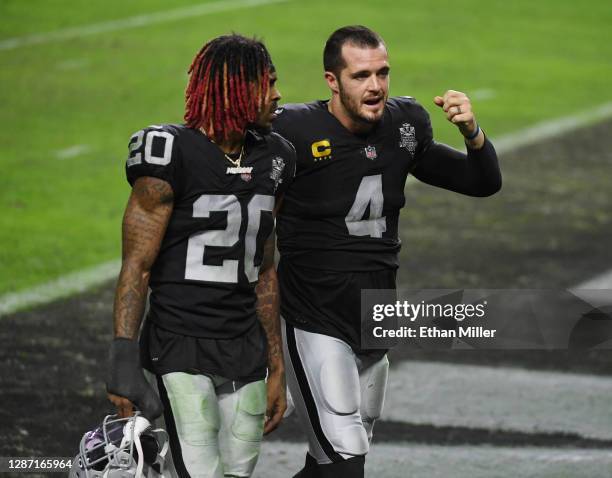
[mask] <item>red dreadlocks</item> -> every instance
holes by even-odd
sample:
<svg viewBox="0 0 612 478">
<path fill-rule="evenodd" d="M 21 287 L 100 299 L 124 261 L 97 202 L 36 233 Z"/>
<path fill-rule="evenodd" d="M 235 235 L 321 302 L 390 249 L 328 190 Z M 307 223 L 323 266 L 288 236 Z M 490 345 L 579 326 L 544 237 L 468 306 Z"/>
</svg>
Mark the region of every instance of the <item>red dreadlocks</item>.
<svg viewBox="0 0 612 478">
<path fill-rule="evenodd" d="M 269 88 L 269 72 L 273 68 L 269 54 L 263 43 L 257 40 L 246 38 L 240 35 L 234 34 L 217 37 L 204 45 L 194 59 L 189 70 L 190 77 L 186 92 L 186 110 L 184 118 L 187 126 L 194 128 L 202 128 L 209 137 L 218 140 L 226 139 L 233 132 L 243 132 L 248 124 L 255 122 L 258 113 L 262 107 Z"/>
</svg>

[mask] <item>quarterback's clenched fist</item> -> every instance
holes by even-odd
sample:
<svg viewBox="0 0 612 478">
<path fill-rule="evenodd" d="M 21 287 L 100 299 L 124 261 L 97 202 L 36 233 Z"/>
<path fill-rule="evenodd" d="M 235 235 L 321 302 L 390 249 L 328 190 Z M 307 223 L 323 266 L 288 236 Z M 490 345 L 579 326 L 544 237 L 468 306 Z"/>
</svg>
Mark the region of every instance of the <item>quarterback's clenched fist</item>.
<svg viewBox="0 0 612 478">
<path fill-rule="evenodd" d="M 468 139 L 477 132 L 478 127 L 472 109 L 470 100 L 465 93 L 453 90 L 448 90 L 441 96 L 436 96 L 433 101 L 437 106 L 441 107 L 445 113 L 448 120 L 457 126 L 462 134 Z"/>
</svg>

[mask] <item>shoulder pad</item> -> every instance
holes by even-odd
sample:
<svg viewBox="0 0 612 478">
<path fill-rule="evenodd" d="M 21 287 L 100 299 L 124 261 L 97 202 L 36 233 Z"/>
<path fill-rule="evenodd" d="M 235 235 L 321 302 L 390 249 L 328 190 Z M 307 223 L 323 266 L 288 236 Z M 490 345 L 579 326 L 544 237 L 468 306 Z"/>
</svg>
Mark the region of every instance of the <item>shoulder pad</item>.
<svg viewBox="0 0 612 478">
<path fill-rule="evenodd" d="M 412 109 L 422 107 L 413 97 L 407 96 L 399 96 L 397 97 L 392 97 L 387 99 L 387 105 L 392 109 L 397 109 L 405 111 Z"/>
<path fill-rule="evenodd" d="M 126 176 L 128 181 L 132 186 L 138 177 L 149 176 L 158 178 L 170 183 L 175 193 L 179 190 L 180 175 L 177 171 L 177 163 L 181 162 L 180 146 L 178 144 L 182 134 L 187 129 L 180 125 L 165 124 L 163 125 L 152 125 L 138 131 L 131 136 L 128 147 L 129 152 L 126 164 Z"/>
<path fill-rule="evenodd" d="M 269 134 L 269 138 L 279 143 L 283 146 L 290 149 L 291 150 L 295 151 L 295 148 L 292 142 L 287 139 L 280 134 L 274 131 Z"/>
<path fill-rule="evenodd" d="M 391 112 L 394 122 L 413 121 L 421 121 L 425 123 L 429 123 L 429 115 L 423 106 L 412 97 L 408 96 L 401 96 L 399 97 L 393 97 L 388 99 L 387 104 L 388 107 Z"/>
<path fill-rule="evenodd" d="M 290 103 L 284 104 L 277 109 L 275 113 L 278 115 L 280 115 L 284 113 L 301 112 L 307 111 L 308 109 L 316 104 L 315 102 L 311 103 Z"/>
</svg>

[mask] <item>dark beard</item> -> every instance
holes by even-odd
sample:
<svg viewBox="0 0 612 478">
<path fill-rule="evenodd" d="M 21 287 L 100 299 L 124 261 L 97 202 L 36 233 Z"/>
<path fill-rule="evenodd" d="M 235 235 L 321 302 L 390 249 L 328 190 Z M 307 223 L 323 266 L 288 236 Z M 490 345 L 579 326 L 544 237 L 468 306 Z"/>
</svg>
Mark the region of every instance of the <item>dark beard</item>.
<svg viewBox="0 0 612 478">
<path fill-rule="evenodd" d="M 361 116 L 358 109 L 354 107 L 349 96 L 345 94 L 345 92 L 340 81 L 338 83 L 340 101 L 344 108 L 355 123 L 370 126 L 379 122 L 379 119 L 372 120 L 368 118 Z"/>
</svg>

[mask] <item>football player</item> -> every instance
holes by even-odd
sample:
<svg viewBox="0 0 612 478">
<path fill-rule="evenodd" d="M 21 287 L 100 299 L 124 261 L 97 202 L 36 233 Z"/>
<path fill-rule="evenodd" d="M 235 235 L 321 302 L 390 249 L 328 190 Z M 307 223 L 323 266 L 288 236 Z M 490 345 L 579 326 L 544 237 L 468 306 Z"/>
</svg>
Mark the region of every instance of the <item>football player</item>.
<svg viewBox="0 0 612 478">
<path fill-rule="evenodd" d="M 106 389 L 120 416 L 130 416 L 135 405 L 150 419 L 162 414 L 170 437 L 172 460 L 178 476 L 221 477 L 250 477 L 258 457 L 262 435 L 276 428 L 286 408 L 284 373 L 278 305 L 278 286 L 274 262 L 274 213 L 282 195 L 295 173 L 295 151 L 291 144 L 269 129 L 280 95 L 276 85 L 276 73 L 269 54 L 262 42 L 235 34 L 218 37 L 204 45 L 192 62 L 186 96 L 185 125 L 153 125 L 135 133 L 130 139 L 126 173 L 132 189 L 123 220 L 123 258 L 114 304 L 114 338 L 110 351 L 110 371 Z M 138 339 L 148 288 L 150 292 L 148 317 Z M 145 379 L 141 366 L 155 375 L 153 388 Z"/>
<path fill-rule="evenodd" d="M 361 289 L 395 289 L 400 243 L 398 236 L 398 212 L 405 205 L 404 188 L 408 173 L 428 184 L 471 196 L 490 196 L 501 188 L 501 177 L 494 148 L 476 121 L 469 98 L 463 93 L 450 90 L 433 100 L 465 139 L 467 154 L 434 141 L 429 116 L 425 109 L 411 97 L 388 97 L 390 66 L 385 44 L 378 34 L 362 26 L 339 28 L 329 37 L 324 50 L 325 79 L 331 92 L 331 99 L 304 104 L 289 104 L 280 109 L 273 127 L 297 147 L 297 174 L 284 199 L 277 221 L 277 231 L 281 258 L 278 270 L 281 296 L 281 310 L 288 386 L 309 442 L 306 465 L 295 477 L 362 477 L 374 423 L 382 411 L 389 363 L 384 352 L 362 349 L 360 342 L 361 319 L 360 296 Z"/>
</svg>

